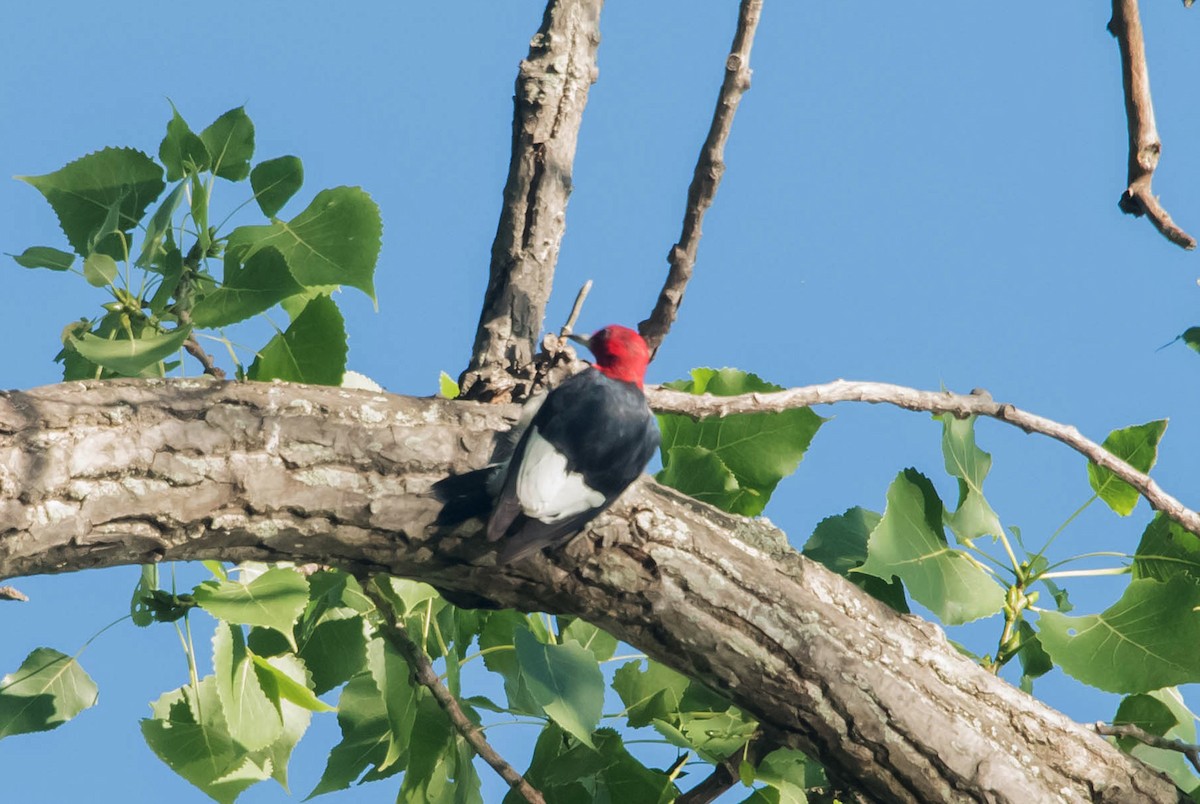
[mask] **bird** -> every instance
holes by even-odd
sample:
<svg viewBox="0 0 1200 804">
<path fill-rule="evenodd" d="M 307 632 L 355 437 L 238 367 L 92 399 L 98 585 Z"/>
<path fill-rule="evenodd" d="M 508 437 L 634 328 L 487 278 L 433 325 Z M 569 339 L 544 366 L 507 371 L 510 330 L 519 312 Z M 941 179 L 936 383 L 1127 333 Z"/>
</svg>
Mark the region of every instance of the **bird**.
<svg viewBox="0 0 1200 804">
<path fill-rule="evenodd" d="M 660 433 L 643 391 L 644 377 L 651 355 L 649 348 L 638 332 L 623 326 L 609 325 L 588 336 L 568 336 L 589 349 L 595 358 L 591 366 L 528 403 L 514 432 L 517 441 L 510 458 L 487 468 L 438 482 L 434 488 L 447 504 L 438 520 L 442 525 L 487 513 L 486 538 L 499 544 L 497 564 L 514 563 L 542 549 L 563 544 L 606 509 L 639 477 L 660 445 Z"/>
</svg>

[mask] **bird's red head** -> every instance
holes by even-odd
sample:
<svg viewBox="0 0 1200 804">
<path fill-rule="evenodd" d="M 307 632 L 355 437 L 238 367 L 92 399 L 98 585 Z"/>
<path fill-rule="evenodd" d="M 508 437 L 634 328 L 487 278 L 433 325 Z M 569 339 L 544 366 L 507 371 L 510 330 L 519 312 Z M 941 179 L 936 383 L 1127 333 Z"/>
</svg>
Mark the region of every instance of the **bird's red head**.
<svg viewBox="0 0 1200 804">
<path fill-rule="evenodd" d="M 594 365 L 600 371 L 610 378 L 633 383 L 639 388 L 643 387 L 644 375 L 651 357 L 649 348 L 641 336 L 634 330 L 618 325 L 610 325 L 597 331 L 589 337 L 572 335 L 571 338 L 588 347 L 595 357 Z"/>
</svg>

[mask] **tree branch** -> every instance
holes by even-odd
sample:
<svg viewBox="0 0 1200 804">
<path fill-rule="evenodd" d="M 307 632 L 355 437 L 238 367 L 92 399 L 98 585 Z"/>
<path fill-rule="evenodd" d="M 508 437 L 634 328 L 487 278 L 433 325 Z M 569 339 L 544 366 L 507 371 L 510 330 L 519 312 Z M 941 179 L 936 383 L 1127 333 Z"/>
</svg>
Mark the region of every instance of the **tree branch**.
<svg viewBox="0 0 1200 804">
<path fill-rule="evenodd" d="M 1153 734 L 1133 724 L 1128 723 L 1118 724 L 1109 724 L 1098 722 L 1093 725 L 1097 733 L 1105 736 L 1124 737 L 1131 738 L 1151 747 L 1183 753 L 1199 774 L 1200 772 L 1200 745 L 1190 744 L 1180 740 L 1168 738 Z"/>
<path fill-rule="evenodd" d="M 1152 178 L 1161 154 L 1162 145 L 1157 131 L 1151 95 L 1144 41 L 1137 0 L 1112 0 L 1112 17 L 1107 28 L 1117 40 L 1120 52 L 1129 144 L 1128 171 L 1128 186 L 1118 203 L 1123 212 L 1136 216 L 1145 215 L 1168 240 L 1188 250 L 1194 249 L 1198 242 L 1174 222 L 1151 189 Z"/>
<path fill-rule="evenodd" d="M 1170 782 L 1096 735 L 1002 681 L 957 653 L 937 627 L 896 612 L 788 547 L 786 536 L 765 521 L 732 516 L 644 480 L 570 545 L 516 565 L 498 566 L 478 520 L 447 529 L 436 524 L 441 505 L 428 494 L 434 481 L 487 463 L 495 433 L 516 418 L 516 407 L 397 397 L 371 392 L 276 383 L 219 383 L 199 378 L 72 383 L 0 395 L 0 577 L 169 560 L 286 560 L 415 578 L 501 606 L 580 616 L 670 667 L 726 695 L 784 744 L 812 755 L 836 778 L 875 800 L 913 802 L 963 800 L 1176 802 L 1180 794 Z"/>
<path fill-rule="evenodd" d="M 639 324 L 639 331 L 650 347 L 652 354 L 657 351 L 675 319 L 687 284 L 692 275 L 702 231 L 703 217 L 712 203 L 725 168 L 723 158 L 724 150 L 741 97 L 751 85 L 750 53 L 764 0 L 741 0 L 737 25 L 730 53 L 725 62 L 725 74 L 708 134 L 702 147 L 689 189 L 681 236 L 668 255 L 669 268 L 668 275 L 656 304 L 649 317 Z"/>
<path fill-rule="evenodd" d="M 968 395 L 926 391 L 883 383 L 837 380 L 826 384 L 801 387 L 770 393 L 758 393 L 726 397 L 694 395 L 657 386 L 647 388 L 646 392 L 652 408 L 659 412 L 684 414 L 695 418 L 754 412 L 776 412 L 793 408 L 850 401 L 891 404 L 908 410 L 952 414 L 962 419 L 971 415 L 991 417 L 1018 427 L 1029 433 L 1035 432 L 1062 442 L 1134 487 L 1154 509 L 1163 513 L 1189 531 L 1200 536 L 1200 515 L 1163 490 L 1154 480 L 1085 437 L 1076 428 L 1019 409 L 1010 404 L 996 402 L 983 390 Z"/>
<path fill-rule="evenodd" d="M 470 364 L 459 380 L 465 398 L 489 401 L 520 401 L 530 390 L 526 373 L 537 348 L 565 223 L 565 213 L 572 186 L 572 170 L 577 138 L 590 86 L 597 78 L 596 55 L 600 39 L 599 18 L 603 0 L 549 0 L 540 30 L 532 39 L 528 57 L 520 65 L 515 92 L 512 153 L 501 215 L 492 248 L 490 276 L 479 320 Z"/>
<path fill-rule="evenodd" d="M 416 682 L 427 688 L 447 716 L 452 725 L 463 737 L 477 754 L 508 784 L 531 804 L 546 804 L 541 792 L 535 788 L 493 748 L 484 736 L 481 729 L 467 717 L 453 694 L 441 682 L 427 654 L 411 637 L 397 617 L 393 608 L 383 595 L 379 594 L 371 583 L 363 583 L 364 589 L 386 620 L 382 633 L 411 666 Z"/>
</svg>

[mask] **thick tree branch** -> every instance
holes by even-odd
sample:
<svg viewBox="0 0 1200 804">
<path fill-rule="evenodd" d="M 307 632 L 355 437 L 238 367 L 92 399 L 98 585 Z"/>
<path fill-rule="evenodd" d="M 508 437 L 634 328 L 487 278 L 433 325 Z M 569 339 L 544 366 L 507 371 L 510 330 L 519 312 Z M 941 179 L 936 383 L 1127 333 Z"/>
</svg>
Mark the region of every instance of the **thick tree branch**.
<svg viewBox="0 0 1200 804">
<path fill-rule="evenodd" d="M 702 147 L 689 189 L 681 236 L 668 255 L 669 269 L 667 278 L 651 315 L 638 325 L 653 354 L 658 349 L 675 319 L 687 284 L 692 275 L 702 231 L 703 217 L 712 203 L 725 168 L 724 150 L 741 97 L 751 85 L 750 55 L 754 37 L 763 6 L 763 0 L 741 0 L 737 25 L 730 53 L 725 62 L 725 74 L 708 134 Z"/>
<path fill-rule="evenodd" d="M 516 408 L 284 384 L 228 383 L 199 380 L 80 382 L 0 395 L 0 577 L 167 560 L 286 560 L 337 565 L 356 573 L 384 572 L 415 578 L 501 606 L 579 615 L 690 677 L 724 693 L 787 745 L 804 750 L 870 798 L 892 802 L 965 801 L 1038 801 L 1176 802 L 1180 796 L 1173 784 L 1097 736 L 958 655 L 937 627 L 894 611 L 790 548 L 785 535 L 766 522 L 728 515 L 647 481 L 637 484 L 583 535 L 556 552 L 499 567 L 477 521 L 446 530 L 434 524 L 440 505 L 427 493 L 436 479 L 486 463 L 495 431 L 508 425 Z"/>
<path fill-rule="evenodd" d="M 572 187 L 572 170 L 577 138 L 590 87 L 598 75 L 596 61 L 602 0 L 549 0 L 541 27 L 532 40 L 528 57 L 520 65 L 515 92 L 512 153 L 500 219 L 492 250 L 490 274 L 470 363 L 459 381 L 465 398 L 502 401 L 520 400 L 528 393 L 530 383 L 526 375 L 537 348 L 565 223 L 566 206 Z"/>
<path fill-rule="evenodd" d="M 447 716 L 452 725 L 474 750 L 512 789 L 516 791 L 530 804 L 545 804 L 545 800 L 540 791 L 535 788 L 488 743 L 481 729 L 466 716 L 457 699 L 441 681 L 425 651 L 413 640 L 397 617 L 389 602 L 369 583 L 365 583 L 364 589 L 374 602 L 387 622 L 382 631 L 385 637 L 404 658 L 412 669 L 415 681 L 428 689 Z"/>
<path fill-rule="evenodd" d="M 1128 173 L 1128 186 L 1118 203 L 1123 212 L 1136 216 L 1146 215 L 1162 235 L 1173 243 L 1190 250 L 1196 247 L 1196 240 L 1175 223 L 1152 191 L 1151 183 L 1162 149 L 1156 126 L 1150 87 L 1143 34 L 1137 0 L 1112 0 L 1112 17 L 1107 27 L 1119 44 L 1129 144 Z"/>
<path fill-rule="evenodd" d="M 1154 480 L 1085 437 L 1076 428 L 1019 409 L 1010 404 L 996 402 L 983 390 L 968 395 L 927 391 L 883 383 L 837 380 L 829 383 L 795 388 L 772 393 L 759 393 L 728 397 L 689 394 L 660 387 L 646 388 L 650 404 L 657 412 L 678 413 L 694 417 L 717 416 L 751 412 L 775 412 L 793 408 L 850 401 L 891 404 L 908 410 L 952 414 L 961 418 L 973 415 L 990 417 L 1016 426 L 1029 433 L 1035 432 L 1062 442 L 1134 487 L 1150 505 L 1196 535 L 1200 535 L 1200 515 L 1163 490 Z"/>
</svg>

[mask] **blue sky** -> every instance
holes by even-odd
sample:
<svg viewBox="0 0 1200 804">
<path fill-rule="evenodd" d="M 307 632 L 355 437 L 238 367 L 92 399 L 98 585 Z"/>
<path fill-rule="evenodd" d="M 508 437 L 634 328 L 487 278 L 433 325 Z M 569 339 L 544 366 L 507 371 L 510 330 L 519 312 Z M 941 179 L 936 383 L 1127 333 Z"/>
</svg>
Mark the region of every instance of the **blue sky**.
<svg viewBox="0 0 1200 804">
<path fill-rule="evenodd" d="M 733 127 L 726 175 L 706 224 L 695 276 L 674 330 L 649 373 L 650 382 L 680 378 L 693 366 L 738 366 L 786 386 L 850 377 L 964 391 L 981 385 L 998 398 L 1076 426 L 1097 440 L 1116 427 L 1170 416 L 1155 477 L 1188 504 L 1200 503 L 1200 357 L 1183 347 L 1157 348 L 1200 320 L 1197 257 L 1167 243 L 1147 224 L 1117 211 L 1127 152 L 1117 53 L 1102 6 L 768 2 L 753 54 L 754 79 Z M 332 5 L 216 1 L 203 6 L 128 1 L 107 7 L 65 0 L 0 7 L 6 42 L 0 57 L 0 176 L 45 173 L 100 147 L 130 145 L 155 154 L 173 102 L 197 130 L 231 107 L 245 104 L 257 128 L 257 159 L 293 153 L 304 159 L 306 185 L 284 214 L 296 212 L 321 187 L 362 185 L 383 209 L 384 246 L 376 276 L 379 311 L 360 293 L 341 294 L 350 330 L 350 365 L 398 393 L 430 394 L 441 370 L 459 373 L 472 342 L 508 159 L 513 79 L 543 10 L 530 0 Z M 575 184 L 548 325 L 557 329 L 584 279 L 596 280 L 579 326 L 637 322 L 653 305 L 679 225 L 688 180 L 708 124 L 733 26 L 736 2 L 611 2 L 604 12 L 600 67 L 580 136 Z M 136 728 L 149 700 L 187 680 L 183 658 L 170 628 L 143 631 L 125 623 L 96 640 L 82 659 L 101 687 L 101 704 L 58 732 L 3 741 L 0 768 L 7 797 L 20 802 L 206 800 L 151 756 Z M 953 486 L 941 470 L 940 427 L 921 414 L 843 404 L 834 408 L 796 475 L 784 482 L 766 513 L 801 545 L 818 521 L 856 504 L 882 511 L 886 486 L 902 467 L 917 465 L 953 500 Z M 1164 158 L 1153 187 L 1184 228 L 1200 234 L 1200 124 L 1193 83 L 1198 14 L 1161 1 L 1143 9 Z M 1038 543 L 1089 496 L 1084 461 L 1066 448 L 987 422 L 978 440 L 995 458 L 987 496 L 1002 518 Z M 0 673 L 14 669 L 29 649 L 46 643 L 71 653 L 97 630 L 126 612 L 135 568 L 20 581 L 31 602 L 0 607 Z M 0 335 L 9 345 L 0 361 L 3 387 L 22 388 L 55 382 L 60 329 L 73 318 L 96 315 L 102 294 L 70 276 L 25 269 L 1 263 Z M 0 180 L 0 252 L 18 253 L 28 245 L 65 245 L 50 209 L 31 187 Z M 1059 538 L 1058 555 L 1134 547 L 1149 515 L 1144 503 L 1125 521 L 1095 506 Z M 1110 718 L 1116 702 L 1056 673 L 1038 684 L 1037 693 L 1078 720 Z M 301 744 L 291 770 L 300 795 L 312 788 L 337 729 L 328 717 Z M 1120 593 L 1112 583 L 1085 580 L 1070 586 L 1080 613 L 1099 611 Z M 990 652 L 1001 625 L 994 619 L 950 635 Z M 392 801 L 396 785 L 385 782 L 340 796 L 341 801 Z M 262 784 L 242 801 L 282 801 L 281 792 Z M 501 734 L 518 756 L 533 732 Z"/>
</svg>

